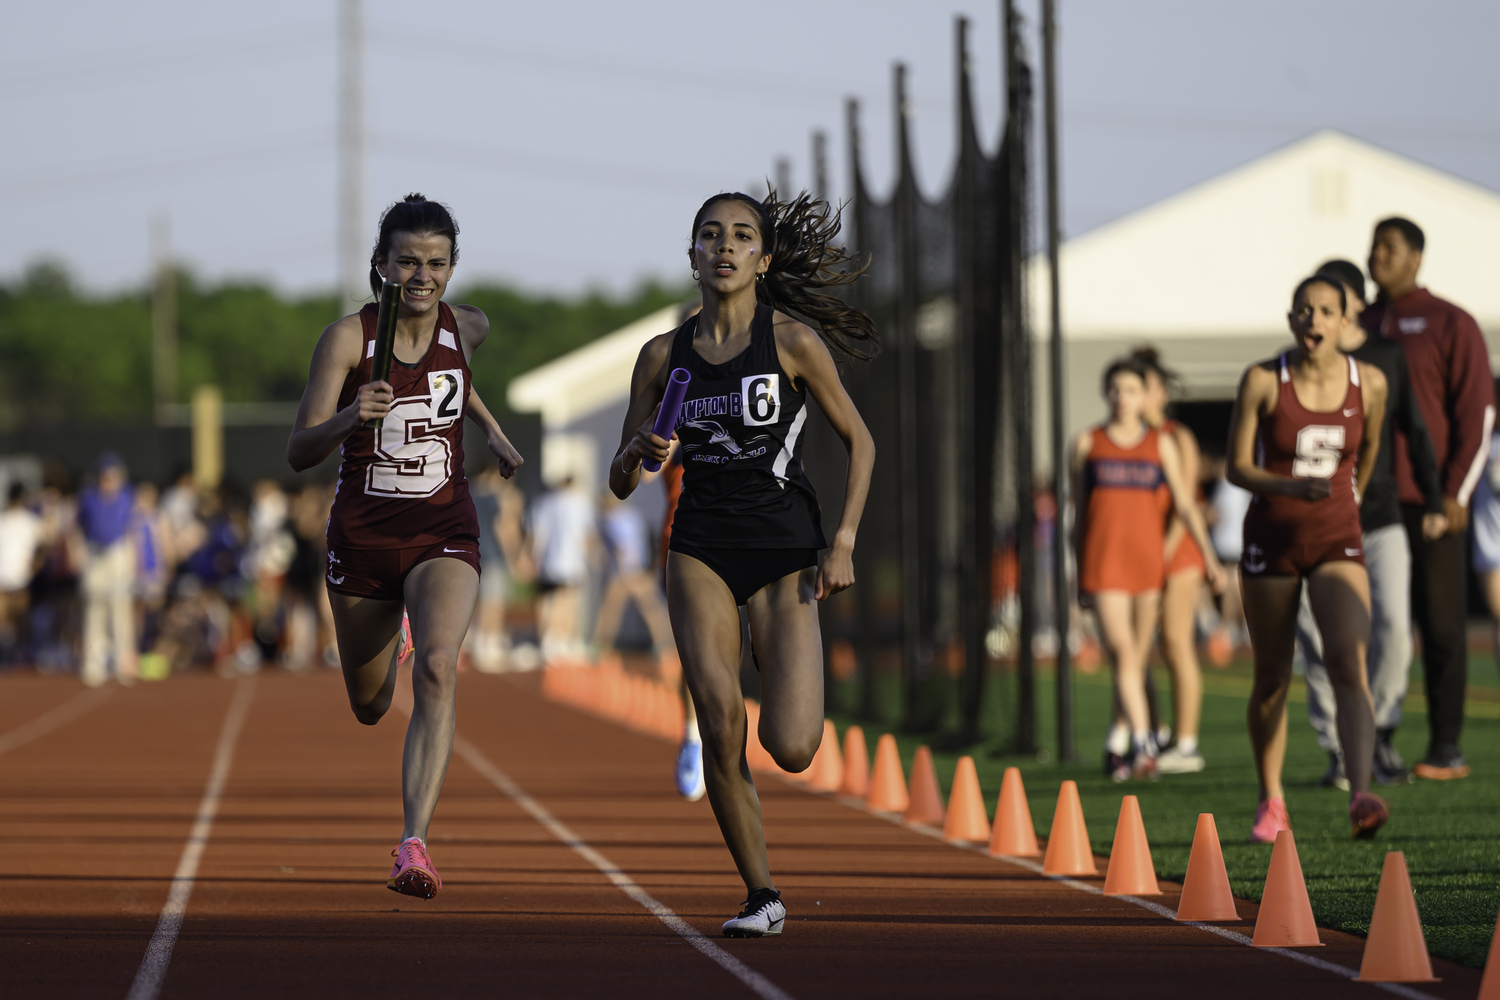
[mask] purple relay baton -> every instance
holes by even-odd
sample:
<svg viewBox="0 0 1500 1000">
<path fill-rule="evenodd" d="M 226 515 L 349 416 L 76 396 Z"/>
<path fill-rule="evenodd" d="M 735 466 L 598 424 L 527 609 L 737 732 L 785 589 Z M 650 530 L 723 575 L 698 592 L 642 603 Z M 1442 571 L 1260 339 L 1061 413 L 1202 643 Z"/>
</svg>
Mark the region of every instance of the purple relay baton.
<svg viewBox="0 0 1500 1000">
<path fill-rule="evenodd" d="M 654 435 L 669 441 L 677 422 L 691 377 L 687 369 L 677 368 L 672 371 L 653 430 Z M 661 467 L 661 463 L 646 458 L 642 463 L 642 468 L 649 472 L 657 472 Z"/>
</svg>

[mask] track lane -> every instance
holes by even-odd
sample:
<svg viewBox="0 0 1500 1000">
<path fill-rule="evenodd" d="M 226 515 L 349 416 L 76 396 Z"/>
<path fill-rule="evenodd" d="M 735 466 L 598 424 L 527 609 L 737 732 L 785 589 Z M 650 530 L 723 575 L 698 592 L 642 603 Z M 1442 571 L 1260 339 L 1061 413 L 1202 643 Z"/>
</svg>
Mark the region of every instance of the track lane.
<svg viewBox="0 0 1500 1000">
<path fill-rule="evenodd" d="M 431 835 L 433 855 L 448 882 L 433 902 L 398 896 L 382 886 L 400 827 L 399 763 L 405 720 L 395 713 L 374 729 L 353 722 L 336 672 L 300 676 L 262 674 L 161 996 L 512 996 L 753 996 L 625 895 L 463 760 L 454 760 Z M 1375 990 L 1157 917 L 1125 902 L 1085 894 L 771 779 L 760 780 L 773 863 L 791 910 L 787 933 L 775 940 L 715 942 L 793 996 L 1078 996 L 1137 990 L 1161 997 L 1380 996 Z M 124 691 L 76 724 L 0 758 L 0 809 L 6 817 L 0 945 L 16 996 L 124 996 L 161 907 L 199 798 L 233 685 L 202 675 Z M 672 747 L 539 699 L 532 680 L 465 675 L 460 684 L 460 733 L 549 812 L 697 930 L 712 937 L 743 895 L 706 803 L 686 804 L 671 790 Z M 1474 996 L 1479 973 L 1436 962 L 1444 982 L 1420 987 L 1438 997 Z M 1319 959 L 1357 966 L 1363 941 L 1326 932 Z M 1176 886 L 1159 902 L 1175 907 Z"/>
<path fill-rule="evenodd" d="M 790 907 L 786 934 L 775 940 L 722 942 L 731 951 L 795 995 L 972 996 L 976 990 L 1015 990 L 1025 995 L 1087 995 L 1126 983 L 1146 983 L 1154 997 L 1263 996 L 1268 989 L 1321 997 L 1379 996 L 1374 989 L 1166 920 L 1125 901 L 1077 892 L 1018 867 L 953 847 L 772 778 L 758 779 L 774 870 Z M 672 748 L 555 705 L 533 705 L 486 691 L 468 700 L 507 722 L 479 741 L 518 783 L 669 907 L 711 934 L 743 895 L 705 803 L 687 804 L 670 791 Z M 544 730 L 580 749 L 571 758 L 593 757 L 586 769 L 566 760 L 542 760 L 521 750 Z M 1471 997 L 1479 982 L 1475 971 L 1437 962 L 1446 981 L 1420 987 L 1434 996 Z M 1318 958 L 1357 968 L 1364 940 L 1325 931 Z M 1174 908 L 1180 886 L 1166 886 L 1160 904 Z M 1241 903 L 1242 916 L 1254 917 L 1255 905 Z M 645 770 L 625 762 L 655 759 Z M 1229 925 L 1247 934 L 1254 924 Z"/>
<path fill-rule="evenodd" d="M 213 676 L 190 676 L 165 684 L 144 684 L 112 694 L 86 714 L 0 757 L 0 885 L 0 958 L 7 970 L 7 994 L 22 997 L 123 997 L 130 986 L 166 898 L 183 844 L 193 823 L 216 740 L 233 688 Z M 20 687 L 50 688 L 54 704 L 63 704 L 81 691 L 76 679 L 34 678 Z M 46 700 L 46 691 L 32 690 L 26 696 Z"/>
<path fill-rule="evenodd" d="M 451 766 L 428 843 L 446 884 L 436 900 L 425 901 L 389 892 L 384 885 L 401 827 L 399 771 L 406 718 L 394 710 L 376 727 L 362 727 L 350 716 L 339 679 L 320 674 L 305 678 L 265 675 L 206 851 L 161 997 L 357 996 L 366 997 L 442 996 L 446 997 L 634 995 L 632 983 L 654 997 L 753 996 L 685 945 L 477 772 L 456 758 Z M 467 703 L 469 680 L 460 694 L 461 732 L 483 729 L 489 721 Z"/>
</svg>

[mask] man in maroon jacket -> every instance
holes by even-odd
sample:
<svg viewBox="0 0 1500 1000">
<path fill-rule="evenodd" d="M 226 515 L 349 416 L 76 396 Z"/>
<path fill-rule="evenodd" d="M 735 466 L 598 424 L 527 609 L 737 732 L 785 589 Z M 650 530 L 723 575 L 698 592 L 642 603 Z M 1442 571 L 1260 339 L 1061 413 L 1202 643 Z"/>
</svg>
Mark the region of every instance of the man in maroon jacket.
<svg viewBox="0 0 1500 1000">
<path fill-rule="evenodd" d="M 1413 391 L 1431 436 L 1441 480 L 1448 532 L 1428 541 L 1422 533 L 1423 496 L 1415 480 L 1403 435 L 1395 437 L 1394 470 L 1413 561 L 1412 593 L 1413 613 L 1421 634 L 1430 736 L 1428 755 L 1412 769 L 1418 777 L 1441 780 L 1468 776 L 1469 767 L 1459 745 L 1467 677 L 1466 594 L 1468 503 L 1486 464 L 1495 413 L 1494 389 L 1486 344 L 1474 319 L 1465 311 L 1416 285 L 1426 239 L 1421 229 L 1409 220 L 1393 216 L 1376 224 L 1368 269 L 1382 294 L 1360 319 L 1369 333 L 1398 341 L 1405 350 Z"/>
</svg>

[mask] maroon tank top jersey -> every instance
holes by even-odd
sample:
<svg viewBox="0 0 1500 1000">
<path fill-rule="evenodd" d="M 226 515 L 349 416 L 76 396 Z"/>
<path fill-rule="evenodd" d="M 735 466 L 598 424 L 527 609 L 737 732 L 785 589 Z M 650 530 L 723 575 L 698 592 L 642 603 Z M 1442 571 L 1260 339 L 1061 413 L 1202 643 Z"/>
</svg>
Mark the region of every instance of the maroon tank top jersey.
<svg viewBox="0 0 1500 1000">
<path fill-rule="evenodd" d="M 1317 501 L 1285 496 L 1254 496 L 1245 519 L 1242 568 L 1251 575 L 1303 575 L 1326 561 L 1363 561 L 1355 467 L 1365 425 L 1358 366 L 1353 357 L 1348 358 L 1348 387 L 1340 408 L 1325 412 L 1308 410 L 1298 401 L 1286 355 L 1279 359 L 1277 401 L 1271 414 L 1261 419 L 1257 443 L 1257 464 L 1269 473 L 1293 479 L 1330 479 L 1331 496 Z"/>
<path fill-rule="evenodd" d="M 395 399 L 379 430 L 362 425 L 343 442 L 337 489 L 327 528 L 330 548 L 371 549 L 412 548 L 460 538 L 478 539 L 478 522 L 464 470 L 463 436 L 471 374 L 459 340 L 457 319 L 448 305 L 440 301 L 437 328 L 424 357 L 412 366 L 393 359 L 389 380 Z M 339 410 L 355 403 L 359 387 L 371 381 L 378 307 L 371 303 L 360 311 L 364 342 L 361 363 L 347 376 L 338 401 Z"/>
</svg>

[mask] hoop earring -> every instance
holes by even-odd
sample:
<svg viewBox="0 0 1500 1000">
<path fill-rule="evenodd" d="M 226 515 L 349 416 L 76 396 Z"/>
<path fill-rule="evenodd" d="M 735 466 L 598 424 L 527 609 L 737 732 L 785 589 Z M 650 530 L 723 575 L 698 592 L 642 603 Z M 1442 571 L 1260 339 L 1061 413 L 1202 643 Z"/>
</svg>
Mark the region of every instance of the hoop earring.
<svg viewBox="0 0 1500 1000">
<path fill-rule="evenodd" d="M 695 282 L 701 281 L 698 270 L 694 267 L 691 271 L 692 277 Z"/>
<path fill-rule="evenodd" d="M 766 276 L 766 272 L 759 272 L 756 279 L 758 284 L 763 284 Z"/>
</svg>

